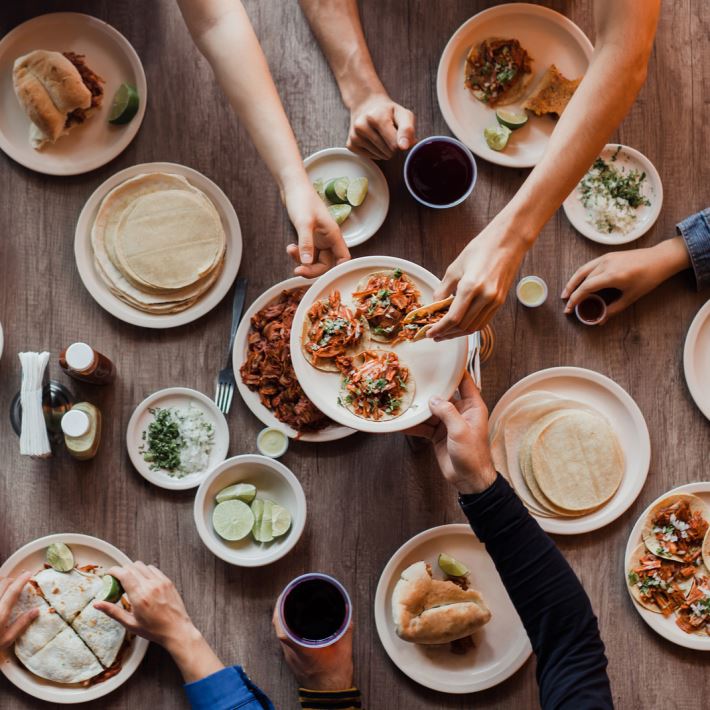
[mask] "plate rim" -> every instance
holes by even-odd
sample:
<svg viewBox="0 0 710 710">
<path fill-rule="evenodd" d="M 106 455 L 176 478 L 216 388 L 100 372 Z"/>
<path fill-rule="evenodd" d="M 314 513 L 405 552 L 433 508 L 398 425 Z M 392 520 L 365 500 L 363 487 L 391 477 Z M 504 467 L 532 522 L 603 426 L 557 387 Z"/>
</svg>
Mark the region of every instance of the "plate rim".
<svg viewBox="0 0 710 710">
<path fill-rule="evenodd" d="M 489 429 L 491 429 L 507 406 L 516 399 L 520 390 L 525 390 L 527 385 L 538 383 L 553 377 L 570 377 L 590 381 L 604 388 L 628 410 L 642 436 L 639 446 L 642 455 L 639 459 L 639 470 L 645 471 L 638 477 L 636 484 L 628 494 L 629 500 L 618 512 L 605 516 L 597 521 L 582 521 L 578 518 L 549 518 L 536 515 L 534 511 L 529 511 L 531 515 L 546 532 L 559 535 L 574 535 L 588 533 L 605 527 L 615 521 L 629 509 L 638 498 L 646 482 L 650 468 L 651 454 L 651 444 L 648 426 L 642 411 L 631 395 L 610 377 L 594 370 L 576 366 L 555 366 L 535 371 L 525 376 L 510 386 L 498 400 L 489 417 Z"/>
<path fill-rule="evenodd" d="M 390 646 L 386 632 L 385 607 L 387 602 L 385 598 L 387 586 L 394 570 L 404 556 L 423 542 L 447 534 L 464 534 L 473 538 L 479 545 L 483 545 L 467 523 L 451 523 L 425 529 L 402 543 L 392 555 L 385 565 L 378 579 L 373 607 L 376 630 L 381 644 L 392 663 L 404 674 L 419 684 L 430 689 L 450 694 L 463 694 L 482 691 L 500 684 L 516 673 L 534 652 L 521 620 L 522 637 L 524 641 L 520 650 L 509 667 L 479 682 L 453 689 L 445 684 L 423 682 L 401 666 L 395 656 L 394 650 Z M 505 588 L 501 579 L 501 588 Z M 489 682 L 493 678 L 493 682 Z"/>
<path fill-rule="evenodd" d="M 688 329 L 684 343 L 683 362 L 684 375 L 688 389 L 695 404 L 702 414 L 708 419 L 710 419 L 710 399 L 707 401 L 702 401 L 699 394 L 702 390 L 701 383 L 697 380 L 694 367 L 694 355 L 692 351 L 697 343 L 700 331 L 703 326 L 710 318 L 710 298 L 700 308 L 696 313 Z"/>
<path fill-rule="evenodd" d="M 636 149 L 621 143 L 608 143 L 600 150 L 599 155 L 607 151 L 612 151 L 618 146 L 624 152 L 637 161 L 645 171 L 657 192 L 657 202 L 650 211 L 648 223 L 637 227 L 619 238 L 607 237 L 596 230 L 585 221 L 578 221 L 572 217 L 570 207 L 571 202 L 579 202 L 577 195 L 577 184 L 566 198 L 562 204 L 563 211 L 569 223 L 578 233 L 591 241 L 608 246 L 619 246 L 638 240 L 652 229 L 661 213 L 664 196 L 663 184 L 659 172 L 649 158 Z"/>
<path fill-rule="evenodd" d="M 710 637 L 702 644 L 703 637 L 688 634 L 676 637 L 672 634 L 666 633 L 665 625 L 652 623 L 656 621 L 665 621 L 665 619 L 659 619 L 657 614 L 640 606 L 634 599 L 627 581 L 627 573 L 631 552 L 639 545 L 640 533 L 644 519 L 653 506 L 661 500 L 672 494 L 681 493 L 710 493 L 710 481 L 696 481 L 675 487 L 663 493 L 652 501 L 639 516 L 634 524 L 628 537 L 623 559 L 622 579 L 633 606 L 646 624 L 657 634 L 676 645 L 694 650 L 710 651 Z M 682 639 L 688 642 L 683 644 Z M 634 544 L 633 540 L 638 540 Z"/>
<path fill-rule="evenodd" d="M 129 419 L 126 429 L 125 442 L 131 462 L 135 470 L 146 480 L 154 485 L 167 490 L 183 491 L 195 488 L 209 475 L 211 469 L 221 464 L 227 457 L 229 446 L 229 428 L 225 417 L 212 400 L 202 392 L 191 388 L 180 386 L 174 386 L 161 389 L 154 392 L 143 399 L 134 409 Z M 215 446 L 218 450 L 218 460 L 198 475 L 191 474 L 182 479 L 170 480 L 167 475 L 151 471 L 147 466 L 134 447 L 135 440 L 131 436 L 132 431 L 136 426 L 138 420 L 153 401 L 170 396 L 182 396 L 200 401 L 210 412 L 213 417 L 215 425 Z M 224 443 L 224 456 L 221 451 L 222 446 L 218 444 L 219 436 Z"/>
<path fill-rule="evenodd" d="M 7 139 L 0 127 L 0 150 L 15 162 L 32 171 L 51 176 L 73 176 L 92 172 L 114 160 L 132 143 L 141 127 L 144 119 L 148 100 L 148 88 L 144 67 L 137 52 L 131 43 L 120 31 L 104 20 L 87 13 L 66 11 L 44 13 L 28 19 L 14 27 L 0 39 L 0 54 L 3 48 L 3 43 L 9 42 L 19 36 L 27 24 L 52 21 L 44 18 L 52 17 L 55 21 L 63 19 L 95 25 L 102 31 L 111 36 L 123 50 L 136 75 L 137 88 L 140 99 L 138 112 L 131 121 L 124 136 L 116 144 L 117 150 L 108 152 L 106 158 L 90 161 L 82 168 L 68 169 L 40 167 L 41 161 L 37 164 L 18 155 L 12 142 Z"/>
<path fill-rule="evenodd" d="M 158 161 L 131 165 L 109 176 L 93 191 L 83 205 L 76 223 L 74 238 L 74 250 L 75 264 L 84 288 L 100 307 L 115 318 L 131 325 L 152 329 L 166 329 L 186 325 L 203 317 L 219 304 L 231 289 L 240 267 L 243 251 L 243 239 L 241 227 L 234 205 L 217 183 L 196 169 L 177 163 Z M 160 315 L 143 312 L 126 304 L 112 293 L 96 271 L 93 260 L 84 258 L 82 251 L 88 249 L 93 253 L 91 242 L 91 229 L 96 212 L 103 198 L 114 188 L 132 177 L 149 172 L 171 172 L 191 180 L 204 180 L 217 195 L 219 204 L 214 204 L 222 219 L 226 222 L 227 242 L 234 254 L 225 258 L 222 274 L 208 291 L 193 305 L 179 313 Z M 130 309 L 130 315 L 124 315 L 117 309 L 125 307 Z M 90 286 L 95 286 L 99 294 L 94 292 Z"/>
<path fill-rule="evenodd" d="M 7 666 L 13 662 L 7 658 L 0 660 L 0 672 L 16 687 L 31 696 L 41 700 L 61 704 L 79 704 L 106 696 L 129 680 L 141 664 L 149 645 L 149 641 L 135 634 L 132 643 L 135 649 L 131 664 L 123 666 L 126 671 L 126 676 L 116 683 L 110 684 L 119 674 L 99 684 L 80 689 L 76 689 L 78 693 L 86 693 L 87 697 L 56 697 L 53 692 L 55 689 L 54 685 L 41 686 L 39 691 L 26 685 L 23 677 L 14 678 L 7 674 Z M 89 547 L 117 560 L 119 564 L 128 564 L 132 561 L 122 550 L 99 538 L 81 533 L 53 533 L 27 542 L 12 553 L 0 567 L 0 576 L 4 576 L 12 572 L 26 557 L 55 542 L 62 542 Z M 102 692 L 95 692 L 98 688 Z"/>
<path fill-rule="evenodd" d="M 291 290 L 300 286 L 310 286 L 315 281 L 301 276 L 294 276 L 273 285 L 260 294 L 245 310 L 236 332 L 232 353 L 232 362 L 237 388 L 243 401 L 255 417 L 267 427 L 277 428 L 284 432 L 290 439 L 307 442 L 323 442 L 339 440 L 356 433 L 354 429 L 337 424 L 318 431 L 301 433 L 288 425 L 280 421 L 256 398 L 251 396 L 256 394 L 246 386 L 240 375 L 240 368 L 244 361 L 239 357 L 246 350 L 248 334 L 251 326 L 251 317 L 275 299 L 281 290 Z"/>
<path fill-rule="evenodd" d="M 453 44 L 455 39 L 477 21 L 497 15 L 503 15 L 517 11 L 527 12 L 532 15 L 543 16 L 568 30 L 577 41 L 590 63 L 594 47 L 590 40 L 581 28 L 568 17 L 546 6 L 535 5 L 523 2 L 512 2 L 487 8 L 470 17 L 461 24 L 449 38 L 442 52 L 437 69 L 436 81 L 437 101 L 440 112 L 448 128 L 456 138 L 466 145 L 476 156 L 490 163 L 513 169 L 526 169 L 535 167 L 538 161 L 518 160 L 511 159 L 506 162 L 493 151 L 493 155 L 482 155 L 477 149 L 470 145 L 454 130 L 455 118 L 443 99 L 445 79 L 444 80 L 445 69 L 444 60 L 450 61 L 448 55 L 453 53 Z"/>
</svg>

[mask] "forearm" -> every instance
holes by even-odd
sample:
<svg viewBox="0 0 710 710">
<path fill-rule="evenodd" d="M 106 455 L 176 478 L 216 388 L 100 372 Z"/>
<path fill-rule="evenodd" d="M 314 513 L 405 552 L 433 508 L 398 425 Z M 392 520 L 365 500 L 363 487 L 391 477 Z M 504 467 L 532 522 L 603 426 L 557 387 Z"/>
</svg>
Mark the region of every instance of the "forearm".
<svg viewBox="0 0 710 710">
<path fill-rule="evenodd" d="M 199 631 L 195 627 L 191 627 L 165 643 L 165 648 L 173 658 L 181 673 L 186 683 L 192 683 L 207 677 L 225 668 L 223 663 L 219 659 Z"/>
<path fill-rule="evenodd" d="M 685 243 L 682 237 L 673 237 L 673 238 L 665 240 L 648 249 L 653 252 L 654 275 L 655 284 L 659 284 L 683 270 L 690 268 L 691 264 L 689 253 Z"/>
<path fill-rule="evenodd" d="M 300 4 L 336 78 L 345 105 L 351 110 L 370 95 L 379 93 L 387 94 L 376 72 L 363 32 L 358 9 L 357 0 L 300 0 Z"/>
</svg>

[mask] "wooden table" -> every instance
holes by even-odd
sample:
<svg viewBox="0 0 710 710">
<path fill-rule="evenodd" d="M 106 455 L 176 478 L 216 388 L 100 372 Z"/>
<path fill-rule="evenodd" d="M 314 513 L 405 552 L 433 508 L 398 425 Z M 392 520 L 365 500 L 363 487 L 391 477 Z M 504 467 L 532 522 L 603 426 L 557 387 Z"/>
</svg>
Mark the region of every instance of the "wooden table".
<svg viewBox="0 0 710 710">
<path fill-rule="evenodd" d="M 421 688 L 394 668 L 380 644 L 373 624 L 373 597 L 380 573 L 392 553 L 413 535 L 429 527 L 463 520 L 453 491 L 444 484 L 429 453 L 413 456 L 403 436 L 355 436 L 333 444 L 293 444 L 283 460 L 301 480 L 310 506 L 306 533 L 290 557 L 263 569 L 242 570 L 217 560 L 199 541 L 192 519 L 192 493 L 166 492 L 147 483 L 131 467 L 123 440 L 128 418 L 138 402 L 159 388 L 180 384 L 212 394 L 216 374 L 225 359 L 231 308 L 229 297 L 198 323 L 167 331 L 147 330 L 123 324 L 99 308 L 79 280 L 73 253 L 74 226 L 81 206 L 94 189 L 114 172 L 138 162 L 165 160 L 186 164 L 213 178 L 234 202 L 247 244 L 240 272 L 249 279 L 248 302 L 291 272 L 283 247 L 293 235 L 275 186 L 190 40 L 173 0 L 146 2 L 8 2 L 0 14 L 0 31 L 50 9 L 87 11 L 111 23 L 131 41 L 144 62 L 151 93 L 145 121 L 134 143 L 110 165 L 86 175 L 59 179 L 29 172 L 4 156 L 0 157 L 0 318 L 6 330 L 5 352 L 0 368 L 0 561 L 36 537 L 64 531 L 91 534 L 113 543 L 133 558 L 157 564 L 175 580 L 194 619 L 226 663 L 242 663 L 279 708 L 295 708 L 295 686 L 270 629 L 271 608 L 279 591 L 294 575 L 314 569 L 336 574 L 349 589 L 356 607 L 356 676 L 369 709 L 536 707 L 537 701 L 534 660 L 498 687 L 471 697 L 447 696 Z M 695 293 L 687 276 L 675 278 L 602 329 L 585 329 L 564 316 L 555 295 L 579 264 L 606 251 L 576 234 L 560 211 L 548 224 L 520 271 L 543 276 L 552 295 L 543 308 L 526 312 L 511 295 L 495 320 L 496 350 L 483 372 L 485 398 L 491 408 L 508 387 L 527 374 L 548 366 L 575 365 L 595 369 L 613 378 L 636 399 L 648 422 L 654 451 L 649 478 L 637 502 L 617 521 L 596 533 L 556 540 L 591 596 L 607 647 L 613 692 L 620 708 L 693 707 L 710 692 L 707 655 L 679 649 L 650 631 L 635 612 L 625 589 L 621 558 L 631 526 L 648 502 L 672 486 L 708 478 L 710 427 L 690 398 L 682 373 L 682 346 L 690 321 L 707 296 Z M 616 138 L 643 151 L 659 169 L 665 187 L 665 206 L 657 225 L 638 244 L 645 247 L 672 235 L 678 219 L 707 205 L 710 169 L 701 149 L 710 143 L 707 109 L 710 57 L 708 4 L 679 1 L 665 4 L 647 82 Z M 452 31 L 487 2 L 382 0 L 362 3 L 364 25 L 376 65 L 394 97 L 417 112 L 419 136 L 448 131 L 436 103 L 435 74 L 441 52 Z M 295 0 L 249 0 L 246 6 L 262 42 L 304 155 L 345 141 L 348 120 L 333 79 Z M 353 253 L 404 255 L 441 275 L 459 250 L 511 197 L 528 173 L 479 162 L 479 180 L 472 198 L 456 210 L 437 212 L 418 208 L 404 191 L 401 157 L 383 166 L 393 195 L 389 216 L 379 235 Z M 51 373 L 103 409 L 105 425 L 101 450 L 93 463 L 77 463 L 63 453 L 46 462 L 20 458 L 18 442 L 6 419 L 10 401 L 19 386 L 18 350 L 51 350 Z M 135 676 L 113 695 L 86 708 L 174 708 L 186 706 L 177 670 L 163 650 L 153 645 Z M 116 360 L 121 377 L 113 388 L 81 387 L 58 372 L 58 350 L 74 340 L 86 340 Z M 230 417 L 231 455 L 253 451 L 260 424 L 236 396 Z M 592 1 L 546 3 L 567 14 L 593 38 Z M 2 678 L 0 707 L 45 708 Z"/>
</svg>

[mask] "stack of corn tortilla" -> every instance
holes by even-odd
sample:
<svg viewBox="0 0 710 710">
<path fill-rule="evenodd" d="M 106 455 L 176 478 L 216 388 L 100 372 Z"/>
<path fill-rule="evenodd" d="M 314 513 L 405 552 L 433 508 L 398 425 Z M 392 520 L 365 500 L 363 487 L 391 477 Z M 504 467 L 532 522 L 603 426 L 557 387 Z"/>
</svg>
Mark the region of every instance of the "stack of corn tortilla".
<svg viewBox="0 0 710 710">
<path fill-rule="evenodd" d="M 543 391 L 522 395 L 505 409 L 491 433 L 491 447 L 496 468 L 509 480 L 524 503 L 534 514 L 543 517 L 579 517 L 595 511 L 610 500 L 620 485 L 625 469 L 625 458 L 617 437 L 606 418 L 590 405 Z"/>
<path fill-rule="evenodd" d="M 136 176 L 123 182 L 108 193 L 100 205 L 92 230 L 92 243 L 96 269 L 113 294 L 133 307 L 152 314 L 169 314 L 184 310 L 198 301 L 216 281 L 223 268 L 226 246 L 226 235 L 218 212 L 209 198 L 180 175 L 164 173 L 151 173 Z"/>
</svg>

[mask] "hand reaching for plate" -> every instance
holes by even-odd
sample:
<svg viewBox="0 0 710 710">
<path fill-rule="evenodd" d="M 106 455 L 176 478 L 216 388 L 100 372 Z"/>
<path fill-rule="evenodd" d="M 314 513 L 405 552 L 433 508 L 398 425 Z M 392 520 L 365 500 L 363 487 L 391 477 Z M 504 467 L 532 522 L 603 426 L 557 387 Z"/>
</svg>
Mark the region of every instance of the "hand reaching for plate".
<svg viewBox="0 0 710 710">
<path fill-rule="evenodd" d="M 12 612 L 24 588 L 31 576 L 31 572 L 25 572 L 16 578 L 0 578 L 0 652 L 9 649 L 40 612 L 38 608 L 29 609 L 13 620 Z"/>
<path fill-rule="evenodd" d="M 407 431 L 406 434 L 427 438 L 432 442 L 440 469 L 447 481 L 456 487 L 460 493 L 480 493 L 492 485 L 497 475 L 491 457 L 488 436 L 488 412 L 484 402 L 470 375 L 465 373 L 459 384 L 460 399 L 448 402 L 438 397 L 432 398 L 429 403 L 433 416 L 426 422 Z"/>
</svg>

